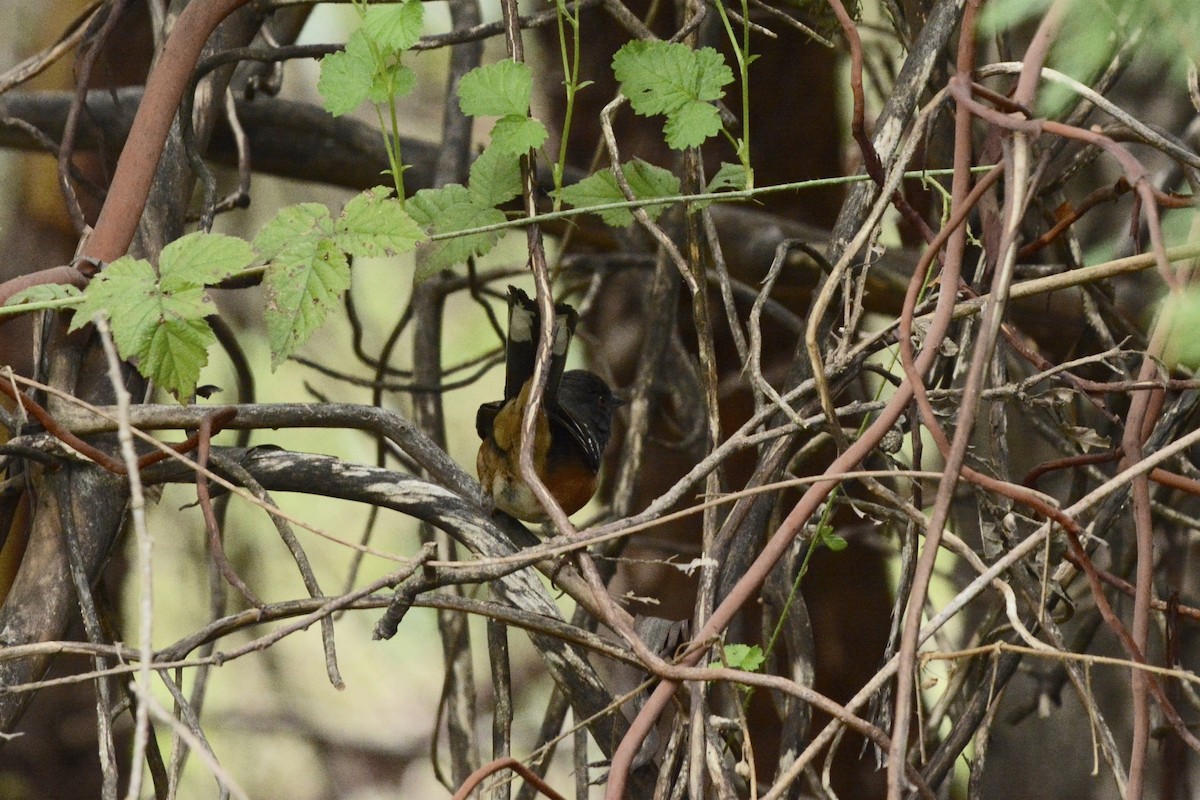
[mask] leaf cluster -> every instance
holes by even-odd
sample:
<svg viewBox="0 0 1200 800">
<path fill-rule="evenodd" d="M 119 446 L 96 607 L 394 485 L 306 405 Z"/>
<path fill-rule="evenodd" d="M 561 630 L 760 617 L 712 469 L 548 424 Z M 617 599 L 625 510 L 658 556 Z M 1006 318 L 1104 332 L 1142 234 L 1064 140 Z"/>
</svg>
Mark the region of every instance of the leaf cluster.
<svg viewBox="0 0 1200 800">
<path fill-rule="evenodd" d="M 264 226 L 252 244 L 227 235 L 195 232 L 173 242 L 163 249 L 157 271 L 148 261 L 127 256 L 115 261 L 94 278 L 80 299 L 70 329 L 77 330 L 99 315 L 107 318 L 121 358 L 134 361 L 143 375 L 185 402 L 192 396 L 215 336 L 207 318 L 217 310 L 206 289 L 258 266 L 267 297 L 264 313 L 275 368 L 309 339 L 350 284 L 350 257 L 374 257 L 411 251 L 426 236 L 385 187 L 376 187 L 353 198 L 336 219 L 325 205 L 308 203 L 285 207 Z"/>
<path fill-rule="evenodd" d="M 378 104 L 386 103 L 395 97 L 407 95 L 415 86 L 415 73 L 402 62 L 402 54 L 418 41 L 423 23 L 424 8 L 420 0 L 406 0 L 400 4 L 372 5 L 365 10 L 362 26 L 350 36 L 343 51 L 324 56 L 317 87 L 323 99 L 325 109 L 335 117 L 353 112 L 366 101 Z"/>
<path fill-rule="evenodd" d="M 471 165 L 468 182 L 421 190 L 407 200 L 380 186 L 354 197 L 336 217 L 324 204 L 302 203 L 281 209 L 250 243 L 222 235 L 193 233 L 164 248 L 157 270 L 146 260 L 125 257 L 108 266 L 79 297 L 42 290 L 25 293 L 14 302 L 77 304 L 72 330 L 100 315 L 108 319 L 121 357 L 134 361 L 145 376 L 184 401 L 192 395 L 215 336 L 206 318 L 217 311 L 206 289 L 248 271 L 260 271 L 266 297 L 264 312 L 273 368 L 278 367 L 311 337 L 351 284 L 351 259 L 417 251 L 416 283 L 492 250 L 508 217 L 502 207 L 522 194 L 520 159 L 536 154 L 549 137 L 545 124 L 529 115 L 534 78 L 528 65 L 508 59 L 475 68 L 463 77 L 457 89 L 461 112 L 473 117 L 495 117 L 488 146 Z M 664 136 L 672 149 L 696 147 L 723 129 L 715 105 L 734 76 L 717 50 L 660 42 L 630 42 L 615 55 L 612 67 L 636 114 L 666 116 Z M 424 11 L 420 0 L 393 4 L 359 5 L 363 25 L 350 36 L 345 48 L 322 59 L 318 88 L 327 111 L 336 116 L 351 113 L 365 103 L 390 107 L 395 125 L 395 99 L 412 91 L 416 75 L 402 60 L 420 37 Z M 556 193 L 558 199 L 582 210 L 599 205 L 625 204 L 597 212 L 606 223 L 620 228 L 635 220 L 613 168 L 606 168 Z M 681 182 L 669 171 L 636 158 L 619 167 L 636 202 L 678 196 Z M 745 166 L 726 164 L 710 184 L 710 190 L 745 186 Z M 397 145 L 391 152 L 394 178 L 404 169 Z M 663 203 L 643 206 L 652 220 L 667 206 Z"/>
<path fill-rule="evenodd" d="M 719 114 L 713 102 L 724 97 L 723 87 L 733 81 L 733 74 L 720 53 L 710 47 L 692 49 L 680 43 L 638 40 L 625 44 L 615 55 L 613 61 L 614 73 L 635 112 L 644 116 L 665 115 L 667 120 L 663 130 L 668 147 L 679 150 L 700 146 L 709 138 L 719 133 L 722 127 Z"/>
</svg>

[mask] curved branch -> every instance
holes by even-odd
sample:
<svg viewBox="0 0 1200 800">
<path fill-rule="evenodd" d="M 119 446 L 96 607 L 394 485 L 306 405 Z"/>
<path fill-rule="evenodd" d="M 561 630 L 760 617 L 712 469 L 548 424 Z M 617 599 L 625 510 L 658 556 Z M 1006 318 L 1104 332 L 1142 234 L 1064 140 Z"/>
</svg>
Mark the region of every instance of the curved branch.
<svg viewBox="0 0 1200 800">
<path fill-rule="evenodd" d="M 128 139 L 119 158 L 108 196 L 92 233 L 81 249 L 80 256 L 103 262 L 115 260 L 127 251 L 141 217 L 171 125 L 201 51 L 218 24 L 249 0 L 197 0 L 188 5 L 177 20 L 149 78 Z"/>
</svg>

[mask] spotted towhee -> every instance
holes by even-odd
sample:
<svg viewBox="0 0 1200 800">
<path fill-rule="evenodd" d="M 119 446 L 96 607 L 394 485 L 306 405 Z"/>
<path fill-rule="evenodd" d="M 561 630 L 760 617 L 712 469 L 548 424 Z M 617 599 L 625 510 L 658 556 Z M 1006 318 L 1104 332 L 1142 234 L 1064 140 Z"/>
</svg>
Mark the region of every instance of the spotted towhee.
<svg viewBox="0 0 1200 800">
<path fill-rule="evenodd" d="M 578 314 L 570 305 L 560 303 L 555 306 L 554 336 L 545 391 L 535 430 L 533 460 L 539 478 L 568 515 L 584 506 L 596 491 L 601 458 L 610 436 L 613 413 L 621 403 L 602 378 L 586 370 L 563 371 Z M 524 521 L 543 522 L 549 518 L 531 489 L 520 476 L 519 463 L 522 419 L 532 384 L 540 325 L 539 307 L 523 290 L 509 286 L 509 317 L 506 344 L 506 377 L 504 399 L 480 405 L 475 424 L 482 442 L 477 457 L 477 473 L 486 493 L 491 496 L 496 508 Z"/>
</svg>

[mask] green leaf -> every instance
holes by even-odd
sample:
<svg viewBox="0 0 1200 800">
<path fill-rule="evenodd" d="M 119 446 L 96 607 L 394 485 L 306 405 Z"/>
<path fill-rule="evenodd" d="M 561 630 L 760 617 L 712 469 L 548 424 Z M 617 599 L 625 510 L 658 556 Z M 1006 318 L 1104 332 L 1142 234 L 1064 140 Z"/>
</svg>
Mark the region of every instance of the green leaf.
<svg viewBox="0 0 1200 800">
<path fill-rule="evenodd" d="M 491 147 L 501 152 L 516 155 L 524 154 L 541 146 L 548 137 L 548 132 L 541 121 L 522 115 L 509 114 L 497 121 L 491 133 Z"/>
<path fill-rule="evenodd" d="M 505 215 L 496 208 L 477 202 L 466 188 L 455 183 L 437 189 L 420 190 L 409 200 L 407 206 L 415 219 L 433 234 L 450 234 L 473 228 L 505 222 Z M 466 261 L 469 257 L 483 255 L 495 245 L 501 235 L 498 231 L 466 235 L 432 242 L 423 246 L 414 280 L 418 283 L 445 269 Z"/>
<path fill-rule="evenodd" d="M 727 189 L 735 191 L 740 191 L 746 188 L 747 178 L 747 173 L 744 165 L 722 162 L 717 172 L 710 181 L 706 189 L 706 193 L 713 193 Z"/>
<path fill-rule="evenodd" d="M 148 261 L 124 257 L 112 263 L 91 281 L 71 323 L 70 331 L 80 328 L 101 313 L 108 318 L 114 342 L 123 359 L 138 359 L 138 371 L 181 399 L 192 396 L 201 369 L 207 362 L 207 349 L 216 339 L 204 318 L 216 310 L 202 286 L 180 286 L 172 291 L 160 287 L 158 278 Z"/>
<path fill-rule="evenodd" d="M 525 63 L 506 59 L 495 63 L 478 67 L 464 75 L 458 87 L 460 106 L 463 113 L 472 116 L 501 116 L 514 115 L 525 118 L 528 114 L 532 87 L 532 72 Z"/>
<path fill-rule="evenodd" d="M 840 552 L 846 549 L 848 545 L 847 540 L 838 535 L 830 533 L 821 538 L 821 544 L 825 545 L 830 550 L 834 552 Z"/>
<path fill-rule="evenodd" d="M 981 34 L 992 36 L 1015 26 L 1027 20 L 1042 16 L 1051 4 L 1051 0 L 992 0 L 985 4 L 979 16 L 978 27 Z"/>
<path fill-rule="evenodd" d="M 664 135 L 667 143 L 672 149 L 681 150 L 701 145 L 710 137 L 720 132 L 721 124 L 719 113 L 713 105 L 704 103 L 689 103 L 670 115 L 664 127 Z"/>
<path fill-rule="evenodd" d="M 683 44 L 658 41 L 634 40 L 623 46 L 614 56 L 612 63 L 614 74 L 621 85 L 621 91 L 628 97 L 635 112 L 641 115 L 667 114 L 696 99 L 692 90 L 695 83 L 692 49 Z"/>
<path fill-rule="evenodd" d="M 306 249 L 284 250 L 268 266 L 263 279 L 266 290 L 266 307 L 264 312 L 272 354 L 272 369 L 276 368 L 307 341 L 324 320 L 329 310 L 336 306 L 342 294 L 350 285 L 350 269 L 346 254 L 330 239 L 320 239 L 315 245 Z"/>
<path fill-rule="evenodd" d="M 560 193 L 561 199 L 580 210 L 591 206 L 622 202 L 626 200 L 611 169 L 605 169 L 571 186 L 564 187 Z M 638 200 L 678 195 L 680 188 L 679 179 L 671 172 L 635 158 L 622 168 L 635 196 Z M 624 227 L 633 223 L 634 217 L 631 210 L 623 208 L 595 212 L 608 224 L 614 227 Z M 666 209 L 666 204 L 655 204 L 643 207 L 651 219 L 656 219 Z"/>
<path fill-rule="evenodd" d="M 747 169 L 741 164 L 722 162 L 717 174 L 712 178 L 705 189 L 706 193 L 714 193 L 725 189 L 740 191 L 747 188 L 749 174 Z M 709 200 L 698 200 L 692 202 L 690 209 L 697 210 L 709 207 L 714 201 Z"/>
<path fill-rule="evenodd" d="M 558 197 L 578 209 L 618 202 L 622 202 L 626 200 L 619 187 L 611 169 L 605 169 L 587 177 L 575 184 L 563 187 L 558 193 Z M 609 225 L 615 227 L 625 227 L 633 223 L 634 218 L 631 212 L 625 208 L 595 212 Z"/>
<path fill-rule="evenodd" d="M 423 20 L 423 5 L 421 0 L 407 0 L 401 4 L 371 5 L 367 9 L 362 28 L 363 33 L 375 41 L 384 49 L 390 53 L 397 53 L 411 48 L 420 38 Z"/>
<path fill-rule="evenodd" d="M 711 666 L 720 667 L 727 664 L 730 668 L 753 672 L 758 671 L 765 661 L 765 656 L 761 647 L 757 645 L 730 644 L 723 647 L 723 661 L 713 661 Z"/>
<path fill-rule="evenodd" d="M 157 277 L 151 264 L 145 260 L 124 256 L 110 264 L 91 280 L 83 295 L 83 301 L 77 308 L 67 331 L 72 332 L 85 326 L 98 314 L 103 314 L 110 319 L 119 314 L 126 319 L 122 327 L 122 337 L 127 343 L 128 326 L 134 321 L 126 315 L 140 302 L 144 302 L 152 292 L 157 291 Z M 116 341 L 123 357 L 134 348 L 121 349 L 121 341 Z M 118 336 L 114 326 L 114 340 Z"/>
<path fill-rule="evenodd" d="M 398 199 L 392 196 L 391 188 L 379 186 L 365 191 L 348 202 L 334 226 L 334 240 L 341 249 L 354 256 L 371 257 L 409 252 L 426 237 L 418 225 L 405 211 Z"/>
<path fill-rule="evenodd" d="M 10 307 L 25 304 L 47 302 L 79 297 L 83 294 L 78 288 L 69 284 L 39 284 L 16 293 L 5 302 L 4 307 Z"/>
<path fill-rule="evenodd" d="M 476 205 L 468 189 L 460 184 L 448 184 L 436 189 L 422 189 L 408 200 L 409 211 L 416 222 L 432 233 L 441 233 L 437 225 L 447 209 L 460 204 Z"/>
<path fill-rule="evenodd" d="M 402 97 L 411 93 L 416 83 L 416 76 L 415 71 L 393 59 L 389 64 L 382 67 L 375 75 L 368 93 L 368 98 L 371 102 L 381 104 L 385 103 L 392 97 Z"/>
<path fill-rule="evenodd" d="M 208 350 L 216 341 L 216 337 L 208 323 L 203 319 L 172 318 L 165 316 L 154 328 L 143 352 L 139 354 L 139 371 L 154 381 L 162 388 L 182 400 L 190 399 L 194 395 L 200 371 L 207 363 Z M 171 312 L 165 306 L 163 312 L 168 316 Z M 216 309 L 208 309 L 211 314 Z"/>
<path fill-rule="evenodd" d="M 498 206 L 520 195 L 522 191 L 519 157 L 492 147 L 485 150 L 471 165 L 468 189 L 472 201 L 481 206 Z"/>
<path fill-rule="evenodd" d="M 1127 34 L 1125 25 L 1118 22 L 1111 9 L 1105 8 L 1105 4 L 1074 3 L 1068 11 L 1047 59 L 1048 65 L 1088 85 L 1113 58 L 1115 45 Z M 1066 111 L 1077 99 L 1076 93 L 1056 82 L 1046 82 L 1039 90 L 1035 104 L 1035 112 L 1040 116 L 1055 117 Z M 1152 61 L 1146 64 L 1149 74 L 1156 72 L 1163 73 L 1162 65 L 1151 66 Z M 1147 42 L 1154 41 L 1154 33 L 1147 30 Z M 1186 24 L 1181 18 L 1172 25 Z M 1160 74 L 1160 80 L 1167 80 L 1167 74 Z M 1131 19 L 1126 24 L 1137 25 Z"/>
<path fill-rule="evenodd" d="M 359 31 L 354 33 L 348 41 L 344 51 L 330 54 L 321 59 L 317 88 L 321 96 L 325 110 L 334 116 L 340 116 L 354 111 L 366 100 L 376 77 L 376 64 L 368 43 Z"/>
<path fill-rule="evenodd" d="M 408 95 L 415 85 L 416 77 L 412 70 L 401 63 L 399 53 L 377 53 L 382 45 L 376 44 L 374 48 L 361 28 L 350 36 L 343 52 L 330 54 L 322 59 L 318 88 L 325 109 L 336 117 L 354 111 L 366 100 L 376 103 L 384 103 L 394 96 Z M 398 6 L 377 6 L 381 11 Z"/>
<path fill-rule="evenodd" d="M 255 252 L 249 243 L 237 237 L 197 231 L 179 238 L 164 247 L 159 262 L 160 286 L 166 292 L 187 288 L 216 284 L 250 265 L 256 258 Z"/>
<path fill-rule="evenodd" d="M 1181 291 L 1170 293 L 1164 301 L 1162 314 L 1165 319 L 1169 314 L 1172 323 L 1164 357 L 1165 361 L 1172 366 L 1181 365 L 1193 370 L 1200 366 L 1200 288 L 1190 287 Z"/>
<path fill-rule="evenodd" d="M 473 116 L 501 116 L 493 128 L 490 148 L 502 153 L 520 155 L 542 146 L 549 134 L 541 122 L 528 116 L 532 85 L 531 69 L 524 63 L 506 59 L 499 62 L 479 67 L 468 72 L 461 81 L 458 88 L 460 107 L 463 113 Z"/>
<path fill-rule="evenodd" d="M 672 172 L 639 159 L 634 159 L 624 165 L 623 170 L 630 187 L 638 199 L 649 199 L 659 197 L 678 195 L 680 191 L 680 181 Z M 653 220 L 666 208 L 665 204 L 644 207 Z"/>
<path fill-rule="evenodd" d="M 623 93 L 628 97 L 635 113 L 645 116 L 666 115 L 668 119 L 665 131 L 668 146 L 678 150 L 697 145 L 720 130 L 720 119 L 711 103 L 724 95 L 723 86 L 733 81 L 733 73 L 716 50 L 707 47 L 695 50 L 679 43 L 637 40 L 627 43 L 615 54 L 612 64 Z"/>
<path fill-rule="evenodd" d="M 334 237 L 334 222 L 327 206 L 317 203 L 303 203 L 282 208 L 259 232 L 254 241 L 254 246 L 265 260 L 271 260 L 283 252 L 312 250 L 320 240 Z"/>
</svg>

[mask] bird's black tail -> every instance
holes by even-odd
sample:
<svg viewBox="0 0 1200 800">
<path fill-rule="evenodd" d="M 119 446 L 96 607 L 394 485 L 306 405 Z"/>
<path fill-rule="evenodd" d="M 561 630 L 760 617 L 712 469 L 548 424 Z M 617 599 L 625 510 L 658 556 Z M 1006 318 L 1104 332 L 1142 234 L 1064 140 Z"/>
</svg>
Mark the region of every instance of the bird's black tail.
<svg viewBox="0 0 1200 800">
<path fill-rule="evenodd" d="M 508 295 L 509 311 L 508 331 L 506 345 L 506 366 L 505 399 L 512 399 L 518 396 L 523 385 L 533 374 L 536 360 L 537 342 L 540 335 L 540 314 L 536 301 L 519 288 L 510 286 Z M 564 303 L 559 303 L 555 305 L 554 338 L 544 401 L 548 406 L 557 404 L 558 390 L 565 367 L 569 348 L 578 316 L 573 307 Z"/>
</svg>

